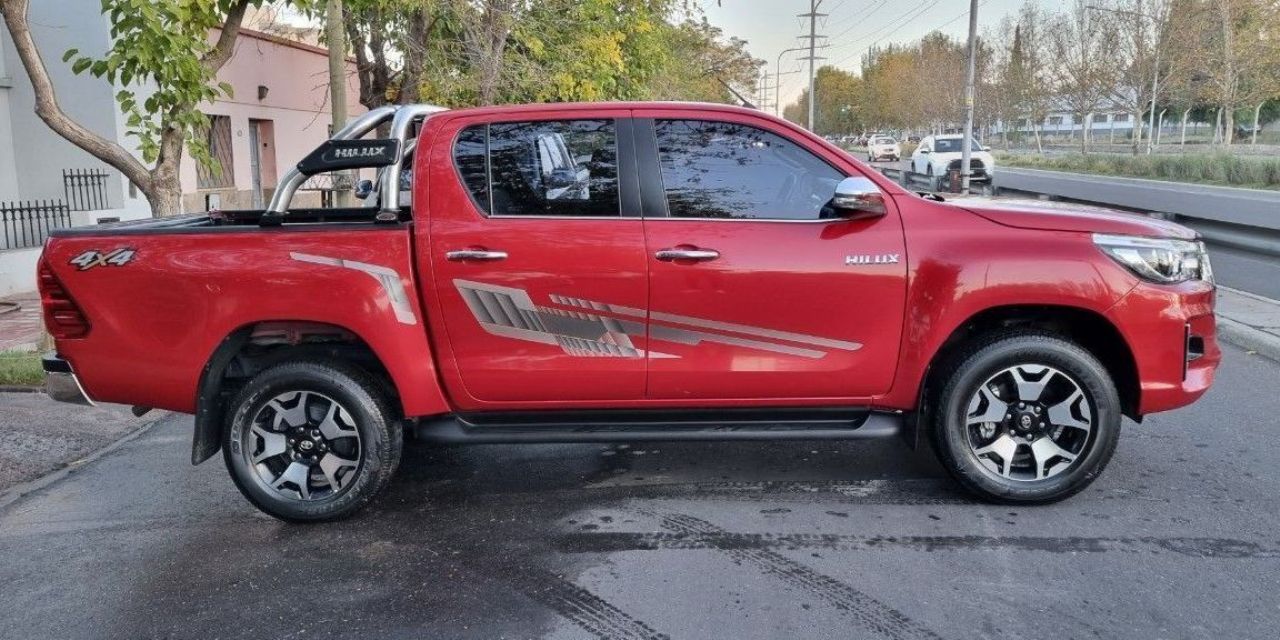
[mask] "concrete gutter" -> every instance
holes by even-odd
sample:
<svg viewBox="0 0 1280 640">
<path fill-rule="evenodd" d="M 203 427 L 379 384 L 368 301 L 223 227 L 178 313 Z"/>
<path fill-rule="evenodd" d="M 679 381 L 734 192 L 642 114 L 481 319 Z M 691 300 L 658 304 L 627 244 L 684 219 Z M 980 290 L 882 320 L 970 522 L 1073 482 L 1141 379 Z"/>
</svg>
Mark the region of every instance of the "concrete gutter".
<svg viewBox="0 0 1280 640">
<path fill-rule="evenodd" d="M 1219 285 L 1217 303 L 1218 336 L 1225 341 L 1280 362 L 1280 301 Z"/>
</svg>

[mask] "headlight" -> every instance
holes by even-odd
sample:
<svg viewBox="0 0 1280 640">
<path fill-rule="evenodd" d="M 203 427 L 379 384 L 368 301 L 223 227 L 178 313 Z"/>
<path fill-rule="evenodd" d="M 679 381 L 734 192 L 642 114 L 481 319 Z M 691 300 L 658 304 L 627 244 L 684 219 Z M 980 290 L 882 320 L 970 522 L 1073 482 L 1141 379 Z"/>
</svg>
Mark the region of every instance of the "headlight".
<svg viewBox="0 0 1280 640">
<path fill-rule="evenodd" d="M 1213 283 L 1212 268 L 1203 242 L 1174 239 L 1102 234 L 1094 234 L 1093 239 L 1096 245 L 1112 258 L 1143 279 L 1158 283 L 1175 283 L 1191 280 L 1202 280 Z"/>
</svg>

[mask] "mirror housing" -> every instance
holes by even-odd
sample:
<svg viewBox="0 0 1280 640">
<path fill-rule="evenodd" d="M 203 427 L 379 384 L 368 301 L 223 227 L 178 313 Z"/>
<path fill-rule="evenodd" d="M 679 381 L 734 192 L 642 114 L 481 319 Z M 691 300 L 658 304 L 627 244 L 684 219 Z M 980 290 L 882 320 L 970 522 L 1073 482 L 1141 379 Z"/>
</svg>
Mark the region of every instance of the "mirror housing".
<svg viewBox="0 0 1280 640">
<path fill-rule="evenodd" d="M 886 211 L 884 195 L 873 181 L 863 176 L 846 177 L 837 184 L 831 203 L 832 208 L 844 219 L 861 219 L 877 217 L 885 215 Z"/>
<path fill-rule="evenodd" d="M 921 154 L 930 154 L 930 150 L 926 148 L 924 149 L 920 149 L 917 151 Z"/>
<path fill-rule="evenodd" d="M 357 199 L 364 200 L 368 198 L 374 191 L 374 185 L 372 180 L 366 179 L 362 179 L 357 181 L 353 188 L 354 195 Z"/>
</svg>

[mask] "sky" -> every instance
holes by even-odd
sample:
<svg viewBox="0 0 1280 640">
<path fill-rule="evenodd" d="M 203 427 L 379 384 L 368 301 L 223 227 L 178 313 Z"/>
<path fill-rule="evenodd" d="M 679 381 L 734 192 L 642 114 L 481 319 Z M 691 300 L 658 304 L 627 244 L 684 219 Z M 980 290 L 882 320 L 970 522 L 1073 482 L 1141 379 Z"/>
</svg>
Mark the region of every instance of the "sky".
<svg viewBox="0 0 1280 640">
<path fill-rule="evenodd" d="M 969 0 L 822 0 L 817 12 L 831 14 L 819 19 L 817 33 L 827 35 L 830 47 L 816 54 L 829 58 L 817 64 L 832 64 L 857 73 L 860 63 L 860 58 L 872 44 L 903 43 L 913 41 L 936 29 L 961 40 L 967 37 Z M 808 12 L 810 0 L 699 0 L 708 20 L 723 30 L 726 37 L 735 36 L 748 41 L 747 48 L 754 57 L 767 60 L 769 73 L 773 74 L 780 52 L 791 47 L 807 46 L 807 41 L 797 37 L 808 33 L 808 20 L 795 15 Z M 784 105 L 795 100 L 807 85 L 807 64 L 797 60 L 807 55 L 807 51 L 783 54 L 781 100 Z M 1025 0 L 979 0 L 979 33 L 1000 21 L 1005 15 L 1015 13 Z M 1056 9 L 1065 4 L 1065 0 L 1036 0 L 1045 8 Z"/>
</svg>

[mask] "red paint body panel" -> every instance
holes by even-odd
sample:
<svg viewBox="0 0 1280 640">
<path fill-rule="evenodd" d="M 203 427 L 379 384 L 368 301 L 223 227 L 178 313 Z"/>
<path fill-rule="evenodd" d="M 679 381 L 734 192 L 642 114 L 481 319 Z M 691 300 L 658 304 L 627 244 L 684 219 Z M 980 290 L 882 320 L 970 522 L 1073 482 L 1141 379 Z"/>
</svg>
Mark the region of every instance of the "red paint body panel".
<svg viewBox="0 0 1280 640">
<path fill-rule="evenodd" d="M 463 411 L 534 409 L 865 405 L 910 411 L 917 407 L 921 382 L 940 347 L 966 321 L 987 310 L 1017 305 L 1070 307 L 1094 313 L 1112 323 L 1129 344 L 1140 376 L 1140 413 L 1168 410 L 1192 402 L 1210 386 L 1220 353 L 1214 337 L 1212 284 L 1162 286 L 1143 283 L 1093 246 L 1089 231 L 1188 237 L 1182 227 L 1120 215 L 1080 216 L 1022 208 L 959 206 L 918 198 L 806 131 L 758 112 L 723 106 L 622 103 L 601 105 L 542 105 L 461 110 L 434 115 L 422 127 L 414 170 L 412 225 L 287 225 L 282 228 L 177 229 L 136 235 L 79 233 L 50 240 L 43 256 L 93 325 L 88 337 L 56 343 L 93 399 L 193 412 L 201 373 L 220 342 L 237 329 L 268 320 L 310 321 L 340 326 L 362 338 L 388 368 L 408 417 Z M 871 220 L 802 222 L 720 221 L 641 218 L 638 210 L 611 219 L 487 217 L 477 209 L 453 168 L 452 145 L 458 131 L 471 123 L 561 118 L 625 118 L 634 115 L 743 121 L 791 139 L 851 175 L 866 175 L 886 193 L 888 214 Z M 530 313 L 547 313 L 557 321 L 605 326 L 613 353 L 586 358 L 579 347 L 500 325 L 496 316 L 530 318 Z M 138 250 L 131 263 L 79 271 L 69 260 L 87 250 L 108 251 L 124 246 Z M 680 245 L 714 248 L 722 254 L 716 261 L 688 264 L 655 261 L 655 250 Z M 459 249 L 505 250 L 508 259 L 496 262 L 451 261 L 444 254 Z M 1183 370 L 1187 327 L 1205 340 L 1205 354 Z M 845 255 L 898 254 L 895 264 L 845 264 Z M 399 312 L 388 287 L 400 286 L 404 303 Z M 383 268 L 394 275 L 381 279 L 363 267 Z M 295 259 L 294 253 L 350 263 Z M 497 307 L 478 312 L 477 300 Z"/>
<path fill-rule="evenodd" d="M 420 415 L 450 411 L 438 388 L 431 347 L 424 329 L 412 275 L 410 235 L 404 226 L 375 230 L 267 231 L 129 236 L 77 236 L 50 240 L 43 256 L 92 322 L 91 332 L 83 339 L 57 341 L 58 352 L 70 361 L 90 396 L 98 401 L 147 406 L 185 412 L 194 412 L 198 380 L 215 347 L 234 330 L 260 322 L 276 320 L 312 321 L 340 326 L 362 338 L 382 360 L 398 385 L 406 414 Z M 362 271 L 299 261 L 290 256 L 292 252 L 357 261 L 387 267 L 397 272 L 416 319 L 412 325 L 398 321 L 382 284 Z M 123 246 L 136 247 L 137 255 L 127 266 L 77 270 L 68 260 L 86 250 L 108 250 Z"/>
</svg>

